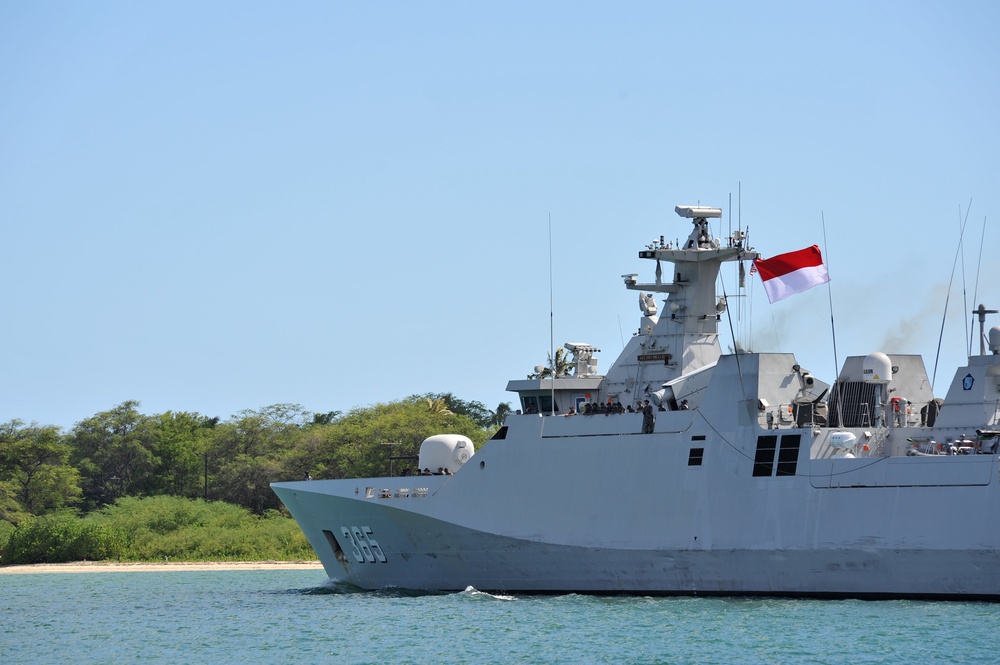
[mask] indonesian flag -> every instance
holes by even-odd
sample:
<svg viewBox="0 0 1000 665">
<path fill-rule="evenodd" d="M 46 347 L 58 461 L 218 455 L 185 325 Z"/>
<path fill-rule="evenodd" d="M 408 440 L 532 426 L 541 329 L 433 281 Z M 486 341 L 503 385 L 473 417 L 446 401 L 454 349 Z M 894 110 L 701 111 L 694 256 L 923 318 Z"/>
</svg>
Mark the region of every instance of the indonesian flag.
<svg viewBox="0 0 1000 665">
<path fill-rule="evenodd" d="M 807 290 L 817 285 L 829 282 L 829 275 L 818 246 L 814 245 L 804 249 L 779 255 L 769 259 L 758 259 L 753 262 L 759 272 L 770 303 L 774 303 L 787 297 Z"/>
</svg>

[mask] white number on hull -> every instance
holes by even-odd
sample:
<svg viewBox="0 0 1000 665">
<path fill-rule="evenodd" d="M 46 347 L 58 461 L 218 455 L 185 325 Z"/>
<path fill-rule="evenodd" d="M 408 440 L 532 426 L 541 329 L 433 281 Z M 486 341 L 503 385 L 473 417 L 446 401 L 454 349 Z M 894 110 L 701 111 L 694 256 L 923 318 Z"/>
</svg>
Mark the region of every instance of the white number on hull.
<svg viewBox="0 0 1000 665">
<path fill-rule="evenodd" d="M 372 563 L 379 562 L 386 563 L 387 559 L 382 549 L 374 538 L 372 529 L 367 526 L 354 526 L 348 527 L 342 526 L 341 531 L 352 549 L 354 558 L 357 563 Z"/>
</svg>

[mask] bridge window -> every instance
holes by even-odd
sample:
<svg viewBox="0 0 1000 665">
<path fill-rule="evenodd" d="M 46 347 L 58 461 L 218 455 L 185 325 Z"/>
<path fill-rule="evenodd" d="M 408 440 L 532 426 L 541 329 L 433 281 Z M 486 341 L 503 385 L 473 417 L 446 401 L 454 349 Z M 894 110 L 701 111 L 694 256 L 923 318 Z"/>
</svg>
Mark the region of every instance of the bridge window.
<svg viewBox="0 0 1000 665">
<path fill-rule="evenodd" d="M 799 454 L 801 435 L 798 434 L 782 435 L 775 476 L 793 476 L 796 474 L 798 454 Z"/>
<path fill-rule="evenodd" d="M 521 399 L 523 413 L 539 413 L 545 415 L 552 413 L 552 395 L 540 395 L 538 396 L 523 396 Z"/>
<path fill-rule="evenodd" d="M 753 477 L 768 477 L 772 475 L 773 466 L 777 443 L 777 435 L 763 435 L 758 437 L 757 442 L 757 448 L 754 461 L 753 473 Z"/>
</svg>

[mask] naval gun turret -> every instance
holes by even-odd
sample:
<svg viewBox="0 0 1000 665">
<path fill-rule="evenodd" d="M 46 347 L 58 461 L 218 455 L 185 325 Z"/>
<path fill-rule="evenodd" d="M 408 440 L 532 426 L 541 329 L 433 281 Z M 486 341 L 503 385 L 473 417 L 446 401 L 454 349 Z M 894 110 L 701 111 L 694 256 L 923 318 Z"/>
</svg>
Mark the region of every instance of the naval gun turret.
<svg viewBox="0 0 1000 665">
<path fill-rule="evenodd" d="M 476 452 L 471 439 L 462 435 L 450 434 L 440 434 L 426 438 L 420 445 L 418 466 L 421 470 L 432 474 L 445 473 L 452 474 L 467 462 Z"/>
</svg>

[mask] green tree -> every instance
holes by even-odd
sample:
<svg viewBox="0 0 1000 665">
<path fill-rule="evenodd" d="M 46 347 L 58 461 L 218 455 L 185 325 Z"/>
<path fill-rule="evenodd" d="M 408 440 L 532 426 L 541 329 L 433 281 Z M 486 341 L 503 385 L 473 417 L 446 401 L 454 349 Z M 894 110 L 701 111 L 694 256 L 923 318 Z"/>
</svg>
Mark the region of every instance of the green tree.
<svg viewBox="0 0 1000 665">
<path fill-rule="evenodd" d="M 528 378 L 548 378 L 554 375 L 557 378 L 570 376 L 574 367 L 570 356 L 563 347 L 555 349 L 555 363 L 550 352 L 547 357 L 548 358 L 546 366 L 540 371 L 529 375 Z"/>
<path fill-rule="evenodd" d="M 427 400 L 430 409 L 446 409 L 455 414 L 467 416 L 474 420 L 482 428 L 492 427 L 495 416 L 483 403 L 476 401 L 464 401 L 450 393 L 429 393 L 422 395 L 415 395 L 406 399 L 415 401 Z"/>
<path fill-rule="evenodd" d="M 313 425 L 327 425 L 331 423 L 342 413 L 338 411 L 332 411 L 324 413 L 312 413 L 313 418 L 310 424 Z"/>
<path fill-rule="evenodd" d="M 447 404 L 444 399 L 439 398 L 435 399 L 427 397 L 426 399 L 428 410 L 432 413 L 443 415 L 452 415 L 454 412 L 449 409 Z"/>
<path fill-rule="evenodd" d="M 512 411 L 512 407 L 510 402 L 501 402 L 492 414 L 489 424 L 497 427 L 501 426 Z"/>
<path fill-rule="evenodd" d="M 205 457 L 211 444 L 218 418 L 209 418 L 193 413 L 169 411 L 152 418 L 150 422 L 150 449 L 153 455 L 153 467 L 149 490 L 149 494 L 167 494 L 192 498 L 201 496 L 204 491 L 204 479 Z"/>
<path fill-rule="evenodd" d="M 258 513 L 281 506 L 268 484 L 283 477 L 284 462 L 304 426 L 309 424 L 309 414 L 296 404 L 276 404 L 256 411 L 246 410 L 237 414 L 237 419 L 216 426 L 209 458 L 209 498 L 235 503 Z"/>
<path fill-rule="evenodd" d="M 151 483 L 155 462 L 152 451 L 153 435 L 152 419 L 138 412 L 139 402 L 128 400 L 108 411 L 102 412 L 77 424 L 71 433 L 72 459 L 82 474 L 85 508 L 91 509 L 107 504 L 124 495 L 148 493 L 152 488 Z"/>
<path fill-rule="evenodd" d="M 324 466 L 329 478 L 387 476 L 391 469 L 407 468 L 407 460 L 393 461 L 390 457 L 414 457 L 408 466 L 415 470 L 420 444 L 426 437 L 442 433 L 454 433 L 468 436 L 478 448 L 486 439 L 486 432 L 469 416 L 428 409 L 427 402 L 409 400 L 355 409 L 338 419 L 336 423 L 324 429 L 325 445 L 318 463 Z"/>
<path fill-rule="evenodd" d="M 295 433 L 289 450 L 281 456 L 281 479 L 303 479 L 307 474 L 311 477 L 320 478 L 329 477 L 328 469 L 324 461 L 323 451 L 327 432 L 330 428 L 330 424 L 318 426 L 314 424 Z"/>
<path fill-rule="evenodd" d="M 31 517 L 31 514 L 27 512 L 16 498 L 16 491 L 13 481 L 8 481 L 0 480 L 0 527 L 17 524 Z M 0 538 L 0 548 L 1 550 L 4 542 Z"/>
<path fill-rule="evenodd" d="M 16 528 L 14 524 L 5 520 L 0 517 L 0 563 L 4 562 L 5 549 L 9 541 L 9 537 Z"/>
<path fill-rule="evenodd" d="M 68 463 L 71 450 L 57 426 L 24 425 L 22 421 L 16 419 L 0 425 L 0 484 L 4 485 L 0 492 L 0 517 L 10 518 L 20 513 L 43 514 L 75 504 L 81 496 L 79 472 Z"/>
</svg>

